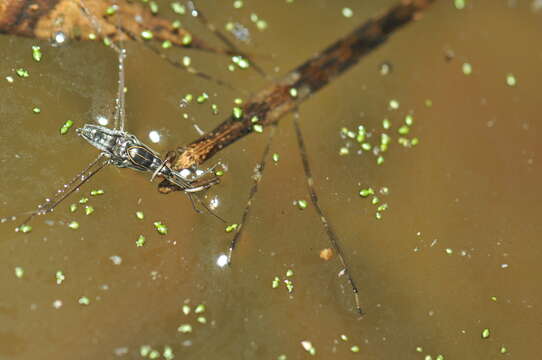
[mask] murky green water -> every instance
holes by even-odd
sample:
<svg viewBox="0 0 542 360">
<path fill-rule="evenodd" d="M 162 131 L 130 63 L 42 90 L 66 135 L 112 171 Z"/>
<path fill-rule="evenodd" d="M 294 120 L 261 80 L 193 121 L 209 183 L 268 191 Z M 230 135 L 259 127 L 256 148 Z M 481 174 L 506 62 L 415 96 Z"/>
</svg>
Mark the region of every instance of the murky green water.
<svg viewBox="0 0 542 360">
<path fill-rule="evenodd" d="M 271 150 L 280 154 L 280 161 L 267 167 L 231 268 L 218 268 L 216 258 L 227 250 L 231 236 L 214 216 L 196 214 L 184 194 L 160 195 L 145 175 L 109 167 L 49 216 L 34 219 L 30 234 L 13 233 L 13 224 L 0 224 L 0 359 L 79 359 L 140 358 L 141 346 L 148 345 L 162 353 L 168 345 L 178 359 L 275 359 L 283 353 L 290 359 L 309 357 L 300 343 L 309 340 L 316 349 L 315 358 L 420 359 L 442 355 L 447 359 L 535 358 L 540 327 L 540 221 L 539 111 L 538 81 L 541 74 L 539 40 L 542 12 L 533 11 L 531 1 L 468 1 L 465 10 L 457 10 L 451 1 L 440 1 L 418 22 L 402 30 L 384 46 L 300 107 L 301 122 L 321 203 L 337 231 L 358 286 L 366 316 L 359 321 L 353 309 L 353 297 L 336 257 L 326 262 L 318 254 L 330 244 L 311 205 L 301 212 L 292 201 L 309 198 L 290 117 L 282 119 Z M 63 184 L 94 158 L 97 152 L 75 135 L 74 128 L 113 111 L 116 86 L 116 57 L 112 51 L 97 43 L 69 43 L 61 47 L 31 40 L 2 36 L 0 70 L 1 216 L 32 210 L 38 202 Z M 229 114 L 234 100 L 258 89 L 268 82 L 253 72 L 228 71 L 229 58 L 194 52 L 168 51 L 171 57 L 190 55 L 198 69 L 229 82 L 248 93 L 233 91 L 174 69 L 141 45 L 129 43 L 127 65 L 127 129 L 151 145 L 148 134 L 155 129 L 163 136 L 153 147 L 163 153 L 198 137 L 194 124 L 209 131 Z M 247 1 L 242 9 L 233 9 L 231 2 L 201 4 L 209 19 L 220 27 L 227 21 L 240 21 L 251 30 L 251 43 L 243 45 L 270 74 L 284 74 L 369 17 L 387 9 L 394 1 L 365 2 L 320 0 L 311 2 Z M 234 224 L 240 219 L 252 181 L 251 176 L 267 140 L 265 133 L 247 137 L 213 158 L 229 166 L 222 183 L 209 191 L 206 199 L 219 198 L 218 214 Z M 350 155 L 340 156 L 338 151 L 348 142 L 339 135 L 342 127 L 354 130 L 364 124 L 373 145 L 379 145 L 383 118 L 390 119 L 392 141 L 381 166 L 371 153 L 355 154 L 360 145 L 351 139 Z M 371 198 L 360 198 L 359 190 L 389 188 L 389 194 L 378 197 L 390 206 L 377 221 Z M 212 116 L 209 103 L 180 108 L 181 98 L 188 93 L 198 95 L 205 90 L 219 107 L 220 115 Z M 415 119 L 407 138 L 419 138 L 419 145 L 408 149 L 398 144 L 398 131 L 408 113 Z M 86 195 L 96 212 L 86 217 L 82 204 L 74 214 L 67 207 Z M 271 283 L 277 275 L 283 281 L 291 268 L 294 290 L 290 295 L 283 283 L 275 290 Z M 260 33 L 249 19 L 252 12 L 268 22 L 268 29 Z M 41 45 L 44 57 L 39 64 L 32 60 L 31 45 Z M 58 130 L 68 118 L 76 123 L 68 135 L 60 136 Z M 168 225 L 168 235 L 157 234 L 152 224 L 158 220 Z M 197 33 L 214 43 L 213 37 L 187 19 Z M 383 77 L 378 67 L 386 61 L 394 71 Z M 30 78 L 18 78 L 13 69 L 28 68 Z M 90 189 L 105 189 L 103 196 L 89 197 Z M 193 332 L 182 334 L 176 329 L 189 323 Z M 340 14 L 345 6 L 354 11 L 352 19 Z M 507 74 L 514 74 L 516 86 L 506 85 Z M 66 279 L 57 286 L 56 271 L 62 271 Z M 144 247 L 135 246 L 140 234 L 147 238 Z M 66 226 L 73 219 L 81 225 L 77 231 Z M 463 74 L 464 62 L 472 66 L 472 75 Z M 205 304 L 205 312 L 194 314 L 197 304 Z M 17 266 L 25 271 L 21 279 L 14 275 Z M 398 100 L 399 109 L 390 109 L 390 100 Z M 136 219 L 135 211 L 144 211 L 145 219 Z M 191 307 L 188 315 L 183 314 L 183 304 Z M 482 339 L 483 329 L 489 329 L 489 338 Z"/>
</svg>

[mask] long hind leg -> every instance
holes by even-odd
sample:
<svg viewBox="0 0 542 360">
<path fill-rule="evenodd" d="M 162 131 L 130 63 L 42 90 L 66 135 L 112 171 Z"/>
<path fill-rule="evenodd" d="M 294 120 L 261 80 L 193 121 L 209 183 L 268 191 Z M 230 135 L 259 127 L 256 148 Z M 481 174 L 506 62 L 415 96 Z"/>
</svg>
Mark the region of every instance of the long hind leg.
<svg viewBox="0 0 542 360">
<path fill-rule="evenodd" d="M 346 261 L 339 239 L 332 226 L 319 204 L 317 194 L 314 186 L 314 182 L 310 166 L 307 152 L 299 123 L 299 114 L 296 110 L 294 113 L 294 122 L 293 122 L 300 153 L 302 164 L 307 182 L 307 186 L 311 201 L 321 221 L 330 243 L 335 251 L 343 269 L 341 273 L 345 275 L 351 286 L 354 297 L 356 309 L 361 316 L 363 314 L 359 298 L 359 291 L 351 274 L 350 269 Z"/>
<path fill-rule="evenodd" d="M 102 169 L 109 164 L 109 160 L 107 159 L 101 154 L 84 169 L 54 193 L 50 198 L 45 198 L 47 199 L 34 210 L 23 214 L 27 216 L 15 230 L 18 231 L 24 227 L 33 217 L 46 214 L 53 211 L 59 204 L 71 194 L 76 191 Z M 17 220 L 20 216 L 13 216 L 0 219 L 0 223 Z"/>
</svg>

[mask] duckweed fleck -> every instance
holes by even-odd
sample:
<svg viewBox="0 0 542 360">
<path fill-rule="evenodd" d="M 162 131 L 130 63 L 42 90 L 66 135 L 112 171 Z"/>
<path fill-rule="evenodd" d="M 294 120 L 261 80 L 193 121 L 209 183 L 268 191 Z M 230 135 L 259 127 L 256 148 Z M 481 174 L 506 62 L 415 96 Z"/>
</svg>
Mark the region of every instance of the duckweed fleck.
<svg viewBox="0 0 542 360">
<path fill-rule="evenodd" d="M 243 110 L 239 107 L 234 107 L 232 111 L 234 118 L 239 119 L 241 119 L 243 116 Z"/>
<path fill-rule="evenodd" d="M 78 303 L 82 305 L 89 305 L 90 303 L 90 299 L 88 297 L 84 296 L 79 298 Z"/>
<path fill-rule="evenodd" d="M 194 311 L 195 314 L 200 314 L 204 312 L 205 312 L 206 308 L 204 304 L 200 304 L 198 305 L 197 305 Z"/>
<path fill-rule="evenodd" d="M 185 46 L 189 46 L 192 42 L 192 36 L 188 33 L 187 33 L 182 37 L 181 42 L 181 44 Z"/>
<path fill-rule="evenodd" d="M 181 3 L 177 2 L 173 2 L 172 4 L 171 2 L 171 8 L 173 11 L 175 13 L 179 15 L 184 15 L 186 12 L 186 8 Z"/>
<path fill-rule="evenodd" d="M 145 236 L 141 235 L 139 235 L 138 239 L 136 241 L 136 247 L 140 247 L 144 246 L 144 245 L 146 241 L 146 240 Z"/>
<path fill-rule="evenodd" d="M 55 273 L 56 283 L 58 285 L 63 284 L 61 283 L 65 280 L 65 276 L 63 272 L 64 271 L 59 270 Z"/>
<path fill-rule="evenodd" d="M 60 129 L 60 134 L 63 135 L 67 134 L 70 128 L 73 126 L 74 122 L 71 120 L 67 120 L 62 126 Z"/>
<path fill-rule="evenodd" d="M 21 225 L 18 229 L 17 227 L 16 231 L 21 231 L 23 233 L 29 233 L 32 229 L 32 227 L 31 226 L 27 224 L 25 224 Z"/>
<path fill-rule="evenodd" d="M 508 74 L 506 78 L 506 84 L 511 87 L 512 87 L 516 86 L 517 82 L 516 77 L 512 74 Z"/>
<path fill-rule="evenodd" d="M 225 231 L 228 233 L 233 231 L 237 229 L 239 225 L 239 224 L 234 223 L 236 224 L 233 224 L 226 226 Z"/>
<path fill-rule="evenodd" d="M 162 235 L 166 235 L 168 233 L 168 229 L 166 225 L 159 221 L 155 222 L 153 224 L 158 233 Z"/>
<path fill-rule="evenodd" d="M 294 275 L 294 271 L 290 269 L 288 269 L 286 273 L 287 278 L 288 277 L 292 277 Z"/>
<path fill-rule="evenodd" d="M 151 40 L 153 37 L 153 33 L 149 30 L 143 30 L 140 35 L 142 36 L 140 37 L 146 40 Z"/>
<path fill-rule="evenodd" d="M 454 5 L 456 9 L 461 10 L 465 8 L 467 0 L 454 0 Z"/>
<path fill-rule="evenodd" d="M 472 73 L 472 65 L 469 63 L 463 63 L 462 68 L 462 70 L 465 75 L 471 75 Z"/>
<path fill-rule="evenodd" d="M 15 266 L 14 272 L 16 277 L 20 279 L 21 278 L 24 276 L 24 269 L 21 267 L 17 266 L 16 268 Z"/>
<path fill-rule="evenodd" d="M 16 73 L 19 77 L 24 78 L 30 77 L 29 76 L 29 71 L 23 68 L 18 68 L 16 71 Z"/>
<path fill-rule="evenodd" d="M 37 62 L 40 62 L 42 58 L 42 54 L 40 46 L 32 46 L 32 55 L 33 59 Z"/>
<path fill-rule="evenodd" d="M 342 15 L 346 18 L 351 18 L 353 16 L 353 12 L 351 8 L 346 7 L 342 9 Z"/>
<path fill-rule="evenodd" d="M 359 193 L 361 197 L 367 197 L 374 194 L 374 190 L 371 188 L 367 188 L 365 189 L 361 189 Z"/>
<path fill-rule="evenodd" d="M 177 331 L 184 334 L 193 332 L 192 331 L 192 326 L 189 324 L 183 324 L 178 327 Z"/>
</svg>

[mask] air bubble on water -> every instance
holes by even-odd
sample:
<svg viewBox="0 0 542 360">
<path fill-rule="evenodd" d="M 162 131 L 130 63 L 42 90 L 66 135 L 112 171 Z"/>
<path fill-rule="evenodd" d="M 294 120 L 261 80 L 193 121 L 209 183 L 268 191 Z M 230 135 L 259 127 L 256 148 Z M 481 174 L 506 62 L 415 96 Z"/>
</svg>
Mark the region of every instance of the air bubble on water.
<svg viewBox="0 0 542 360">
<path fill-rule="evenodd" d="M 61 31 L 57 31 L 59 32 L 54 33 L 52 38 L 53 44 L 53 46 L 59 46 L 64 44 L 66 40 L 66 35 Z"/>
<path fill-rule="evenodd" d="M 149 132 L 148 136 L 151 142 L 156 143 L 160 142 L 161 136 L 159 132 L 155 130 L 153 130 Z"/>
<path fill-rule="evenodd" d="M 100 125 L 105 126 L 109 124 L 109 119 L 102 115 L 98 115 L 96 118 L 96 122 Z"/>
<path fill-rule="evenodd" d="M 221 254 L 217 259 L 216 263 L 218 267 L 222 268 L 226 266 L 228 262 L 228 258 L 227 255 L 223 254 Z"/>
</svg>

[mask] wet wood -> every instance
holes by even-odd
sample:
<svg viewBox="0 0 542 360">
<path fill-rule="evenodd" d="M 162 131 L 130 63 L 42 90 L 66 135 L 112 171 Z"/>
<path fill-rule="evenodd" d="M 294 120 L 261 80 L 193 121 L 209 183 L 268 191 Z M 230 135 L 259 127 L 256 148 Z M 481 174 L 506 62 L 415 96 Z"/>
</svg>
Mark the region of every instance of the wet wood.
<svg viewBox="0 0 542 360">
<path fill-rule="evenodd" d="M 411 22 L 420 18 L 421 13 L 429 7 L 436 0 L 404 0 L 380 16 L 364 22 L 351 32 L 328 47 L 319 54 L 310 59 L 291 71 L 281 78 L 265 87 L 250 98 L 243 107 L 243 116 L 239 118 L 231 116 L 213 130 L 186 146 L 177 149 L 179 155 L 173 166 L 176 170 L 201 164 L 210 158 L 222 149 L 249 134 L 254 132 L 253 119 L 258 118 L 257 124 L 267 126 L 276 122 L 282 117 L 293 110 L 323 87 L 357 63 L 363 57 L 384 43 L 393 33 Z M 176 189 L 164 180 L 158 187 L 161 192 L 166 193 Z M 292 89 L 296 90 L 298 95 L 292 96 Z"/>
<path fill-rule="evenodd" d="M 185 28 L 175 28 L 171 20 L 151 12 L 148 6 L 140 2 L 117 0 L 119 10 L 113 15 L 107 15 L 107 11 L 111 6 L 112 2 L 101 0 L 85 0 L 81 3 L 77 0 L 0 0 L 0 33 L 46 40 L 54 39 L 56 34 L 63 33 L 68 39 L 87 40 L 92 37 L 91 34 L 98 35 L 89 18 L 84 15 L 80 8 L 81 4 L 87 8 L 95 17 L 104 35 L 115 41 L 119 40 L 134 39 L 141 41 L 148 41 L 141 38 L 141 33 L 146 30 L 152 32 L 152 42 L 162 42 L 168 40 L 175 46 L 198 49 L 220 53 L 229 54 L 231 51 L 210 46 Z M 122 31 L 118 29 L 117 14 L 122 18 Z"/>
</svg>

